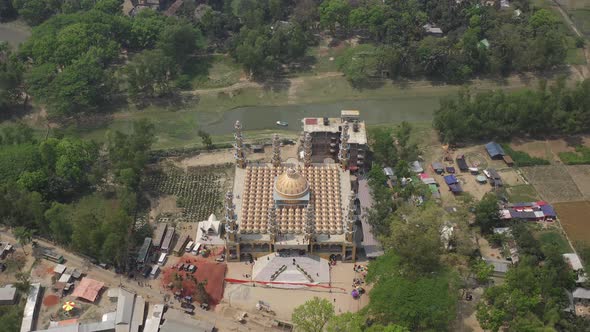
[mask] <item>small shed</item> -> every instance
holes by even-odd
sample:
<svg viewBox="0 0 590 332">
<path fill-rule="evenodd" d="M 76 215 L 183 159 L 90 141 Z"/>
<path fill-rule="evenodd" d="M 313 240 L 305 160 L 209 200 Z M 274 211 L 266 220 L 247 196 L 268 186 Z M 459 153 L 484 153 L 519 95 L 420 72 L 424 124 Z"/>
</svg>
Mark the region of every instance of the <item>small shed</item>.
<svg viewBox="0 0 590 332">
<path fill-rule="evenodd" d="M 435 173 L 440 174 L 444 173 L 444 165 L 442 163 L 438 162 L 433 162 L 432 164 L 432 168 Z"/>
<path fill-rule="evenodd" d="M 71 274 L 63 273 L 58 281 L 59 282 L 66 283 L 66 284 L 70 282 L 72 278 Z"/>
<path fill-rule="evenodd" d="M 493 269 L 493 274 L 496 276 L 504 276 L 508 270 L 511 264 L 511 262 L 506 260 L 486 259 L 483 260 L 489 265 L 493 266 L 494 270 Z"/>
<path fill-rule="evenodd" d="M 64 273 L 66 271 L 67 267 L 65 265 L 61 264 L 57 264 L 54 268 L 53 271 L 55 274 L 59 274 L 60 275 Z"/>
<path fill-rule="evenodd" d="M 461 187 L 458 183 L 454 183 L 449 185 L 449 188 L 453 194 L 458 194 L 462 192 L 462 188 Z"/>
<path fill-rule="evenodd" d="M 579 302 L 586 303 L 590 303 L 590 290 L 581 287 L 577 287 L 572 293 L 574 301 L 574 302 L 579 303 Z"/>
<path fill-rule="evenodd" d="M 503 158 L 504 162 L 508 165 L 506 166 L 512 167 L 514 164 L 514 162 L 510 155 L 504 155 Z"/>
<path fill-rule="evenodd" d="M 502 147 L 497 143 L 492 141 L 486 144 L 485 147 L 489 155 L 492 159 L 502 159 L 505 155 L 505 153 Z"/>
<path fill-rule="evenodd" d="M 447 166 L 446 168 L 446 172 L 451 174 L 455 174 L 456 172 L 455 168 L 452 166 Z"/>
<path fill-rule="evenodd" d="M 395 174 L 392 168 L 390 167 L 386 167 L 382 169 L 384 170 L 383 171 L 386 176 L 390 178 L 394 177 Z"/>
<path fill-rule="evenodd" d="M 264 151 L 264 146 L 260 144 L 254 144 L 256 145 L 251 145 L 251 149 L 253 153 L 263 153 Z"/>
<path fill-rule="evenodd" d="M 422 166 L 419 161 L 414 161 L 410 163 L 410 170 L 415 173 L 419 174 L 424 172 L 424 170 L 422 167 Z"/>
<path fill-rule="evenodd" d="M 448 176 L 444 176 L 445 183 L 448 185 L 455 184 L 459 182 L 455 176 L 456 175 L 446 175 Z"/>
</svg>

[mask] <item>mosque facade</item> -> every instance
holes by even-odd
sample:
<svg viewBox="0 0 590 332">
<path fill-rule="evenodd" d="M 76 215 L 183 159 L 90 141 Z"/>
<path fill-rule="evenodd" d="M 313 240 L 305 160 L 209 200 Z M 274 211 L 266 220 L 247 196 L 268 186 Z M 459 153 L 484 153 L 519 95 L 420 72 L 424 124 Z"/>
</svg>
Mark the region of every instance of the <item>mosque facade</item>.
<svg viewBox="0 0 590 332">
<path fill-rule="evenodd" d="M 357 240 L 355 236 L 358 216 L 356 200 L 356 194 L 352 188 L 349 165 L 348 123 L 343 123 L 337 159 L 332 162 L 314 163 L 312 157 L 313 145 L 310 133 L 303 133 L 301 158 L 283 161 L 281 157 L 280 142 L 278 135 L 273 136 L 271 160 L 267 163 L 259 163 L 249 162 L 246 157 L 241 124 L 237 121 L 235 127 L 235 136 L 234 152 L 236 167 L 233 191 L 226 192 L 224 208 L 225 239 L 228 252 L 227 260 L 239 260 L 241 255 L 248 253 L 255 257 L 261 256 L 269 253 L 295 250 L 317 255 L 340 258 L 344 261 L 356 261 Z"/>
</svg>

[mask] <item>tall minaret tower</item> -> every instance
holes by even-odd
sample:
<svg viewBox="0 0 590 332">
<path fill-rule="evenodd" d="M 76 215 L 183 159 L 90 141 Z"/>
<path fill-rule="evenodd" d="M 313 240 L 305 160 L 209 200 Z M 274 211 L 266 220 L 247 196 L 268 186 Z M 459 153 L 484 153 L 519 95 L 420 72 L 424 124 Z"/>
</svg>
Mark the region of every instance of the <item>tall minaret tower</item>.
<svg viewBox="0 0 590 332">
<path fill-rule="evenodd" d="M 304 233 L 304 237 L 305 241 L 309 241 L 310 244 L 312 244 L 312 240 L 314 233 L 314 213 L 313 206 L 311 203 L 307 205 L 305 218 Z"/>
<path fill-rule="evenodd" d="M 355 200 L 356 196 L 353 191 L 349 195 L 349 206 L 345 216 L 345 227 L 344 225 L 345 231 L 346 241 L 350 242 L 354 242 L 355 223 L 356 219 L 356 213 Z"/>
<path fill-rule="evenodd" d="M 311 166 L 312 160 L 312 141 L 310 133 L 305 133 L 304 144 L 304 163 L 305 167 L 307 167 Z"/>
<path fill-rule="evenodd" d="M 273 134 L 272 139 L 272 147 L 273 151 L 272 158 L 271 162 L 274 167 L 280 167 L 281 165 L 281 157 L 280 142 L 279 135 L 277 134 Z"/>
<path fill-rule="evenodd" d="M 226 225 L 225 226 L 228 240 L 234 242 L 236 241 L 237 237 L 237 227 L 235 210 L 235 206 L 233 203 L 233 195 L 231 191 L 228 191 L 225 196 L 225 221 Z"/>
<path fill-rule="evenodd" d="M 349 159 L 349 150 L 350 148 L 348 142 L 350 136 L 348 135 L 349 126 L 348 122 L 344 122 L 343 127 L 342 125 L 341 139 L 341 143 L 340 145 L 338 157 L 340 162 L 343 169 L 345 169 L 348 167 Z"/>
<path fill-rule="evenodd" d="M 274 205 L 269 208 L 268 213 L 268 221 L 267 230 L 270 236 L 270 242 L 273 243 L 276 241 L 277 229 L 277 225 L 276 223 L 277 219 L 276 208 Z"/>
<path fill-rule="evenodd" d="M 237 167 L 241 168 L 245 168 L 246 164 L 246 160 L 245 155 L 243 144 L 242 127 L 240 122 L 238 121 L 237 120 L 234 126 L 235 132 L 234 134 L 235 142 L 234 146 L 235 150 L 234 158 L 235 157 Z"/>
</svg>

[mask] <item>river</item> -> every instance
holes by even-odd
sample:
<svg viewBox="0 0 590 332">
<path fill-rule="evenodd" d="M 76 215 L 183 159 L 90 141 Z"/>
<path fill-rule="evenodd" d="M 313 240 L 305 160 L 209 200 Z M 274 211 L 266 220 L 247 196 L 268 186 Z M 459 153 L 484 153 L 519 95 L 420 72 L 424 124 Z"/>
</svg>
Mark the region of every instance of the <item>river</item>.
<svg viewBox="0 0 590 332">
<path fill-rule="evenodd" d="M 284 130 L 301 131 L 301 119 L 305 117 L 339 117 L 342 109 L 355 109 L 361 111 L 361 119 L 370 125 L 374 124 L 397 123 L 402 121 L 415 122 L 428 122 L 432 121 L 434 111 L 439 105 L 439 96 L 420 98 L 415 97 L 388 99 L 373 99 L 346 101 L 323 104 L 307 104 L 276 106 L 240 107 L 223 113 L 219 119 L 205 112 L 197 114 L 198 122 L 203 124 L 207 131 L 214 135 L 223 135 L 232 133 L 234 125 L 237 119 L 242 123 L 244 130 L 260 130 L 277 128 L 276 121 L 283 121 L 289 123 L 288 127 L 279 127 Z"/>
</svg>

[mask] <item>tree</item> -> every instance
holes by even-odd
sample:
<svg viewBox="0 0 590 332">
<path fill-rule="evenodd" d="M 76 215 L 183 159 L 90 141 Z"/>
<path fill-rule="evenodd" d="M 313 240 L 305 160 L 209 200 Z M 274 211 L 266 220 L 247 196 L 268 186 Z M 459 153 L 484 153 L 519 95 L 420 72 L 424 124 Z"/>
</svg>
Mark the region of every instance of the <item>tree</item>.
<svg viewBox="0 0 590 332">
<path fill-rule="evenodd" d="M 378 163 L 383 166 L 388 166 L 390 167 L 396 164 L 398 159 L 396 147 L 395 147 L 391 131 L 385 128 L 381 127 L 377 127 L 369 130 L 369 135 L 371 142 L 371 148 L 373 152 L 375 160 Z"/>
<path fill-rule="evenodd" d="M 379 59 L 378 55 L 379 53 L 375 47 L 369 44 L 365 44 L 346 50 L 342 56 L 338 58 L 336 62 L 339 68 L 353 85 L 360 87 L 369 83 L 371 78 L 378 76 L 379 66 Z"/>
<path fill-rule="evenodd" d="M 171 93 L 173 89 L 172 82 L 176 73 L 176 67 L 174 59 L 164 54 L 163 50 L 147 50 L 133 57 L 132 61 L 126 66 L 125 71 L 127 75 L 128 90 L 131 98 L 138 98 L 144 95 L 151 97 L 159 97 L 167 95 Z"/>
<path fill-rule="evenodd" d="M 497 197 L 492 193 L 487 193 L 475 207 L 475 221 L 477 225 L 479 225 L 482 233 L 487 234 L 491 233 L 494 227 L 500 223 L 500 219 L 498 201 Z"/>
<path fill-rule="evenodd" d="M 29 244 L 32 240 L 33 235 L 34 231 L 25 227 L 21 226 L 14 228 L 14 235 L 17 240 L 21 246 L 24 254 L 27 255 L 27 254 L 24 247 Z"/>
<path fill-rule="evenodd" d="M 411 208 L 405 207 L 396 212 L 391 221 L 391 227 L 390 236 L 386 238 L 384 244 L 393 250 L 399 257 L 399 267 L 408 275 L 427 275 L 440 269 L 440 256 L 442 252 L 441 231 L 442 227 L 441 216 L 445 213 L 440 207 L 433 205 L 427 205 L 422 208 Z"/>
<path fill-rule="evenodd" d="M 348 0 L 327 0 L 322 2 L 319 8 L 320 18 L 320 22 L 322 25 L 330 30 L 332 34 L 335 34 L 337 25 L 346 30 L 348 27 L 348 19 L 351 8 Z"/>
<path fill-rule="evenodd" d="M 327 324 L 326 329 L 329 332 L 362 332 L 366 324 L 366 320 L 361 314 L 357 313 L 352 313 L 348 312 L 337 316 L 333 316 Z"/>
<path fill-rule="evenodd" d="M 71 66 L 67 66 L 51 83 L 48 109 L 56 115 L 65 116 L 69 116 L 89 110 L 93 110 L 98 106 L 109 99 L 114 89 L 112 73 L 103 69 L 100 65 L 100 61 L 94 49 L 91 49 L 87 54 L 76 61 Z"/>
<path fill-rule="evenodd" d="M 60 8 L 60 2 L 57 0 L 12 0 L 12 4 L 17 11 L 20 16 L 22 16 L 27 23 L 28 24 L 33 26 L 38 25 L 53 15 L 57 13 Z"/>
<path fill-rule="evenodd" d="M 214 145 L 213 146 L 212 140 L 210 134 L 200 129 L 199 128 L 198 135 L 200 137 L 201 137 L 203 144 L 209 150 L 213 149 Z"/>
<path fill-rule="evenodd" d="M 72 231 L 72 227 L 69 220 L 69 211 L 68 206 L 60 203 L 54 202 L 51 206 L 45 213 L 45 218 L 49 223 L 49 227 L 51 231 L 53 238 L 59 243 L 63 245 L 67 244 L 71 241 Z"/>
<path fill-rule="evenodd" d="M 314 298 L 295 308 L 292 314 L 292 321 L 297 327 L 297 329 L 306 332 L 321 332 L 329 321 L 334 315 L 334 308 L 331 302 L 325 299 L 321 299 L 315 296 Z"/>
<path fill-rule="evenodd" d="M 167 25 L 163 28 L 158 37 L 157 46 L 159 48 L 168 56 L 174 59 L 179 64 L 184 64 L 189 57 L 196 51 L 202 47 L 202 36 L 199 30 L 192 26 L 190 23 L 180 21 L 173 24 Z"/>
<path fill-rule="evenodd" d="M 385 325 L 393 323 L 411 331 L 441 331 L 448 330 L 449 324 L 455 318 L 457 283 L 456 276 L 452 273 L 445 271 L 417 277 L 405 277 L 405 269 L 400 269 L 400 258 L 392 251 L 386 251 L 385 255 L 381 256 L 377 260 L 370 262 L 366 281 L 373 284 L 373 288 L 369 293 L 370 300 L 367 310 L 376 323 Z"/>
<path fill-rule="evenodd" d="M 16 279 L 19 281 L 14 285 L 17 290 L 18 291 L 23 294 L 28 294 L 31 286 L 30 274 L 20 272 L 16 274 Z"/>
<path fill-rule="evenodd" d="M 494 269 L 492 265 L 486 263 L 485 261 L 481 260 L 476 260 L 478 261 L 474 263 L 471 268 L 476 280 L 480 283 L 485 284 L 488 282 L 493 273 Z"/>
</svg>

